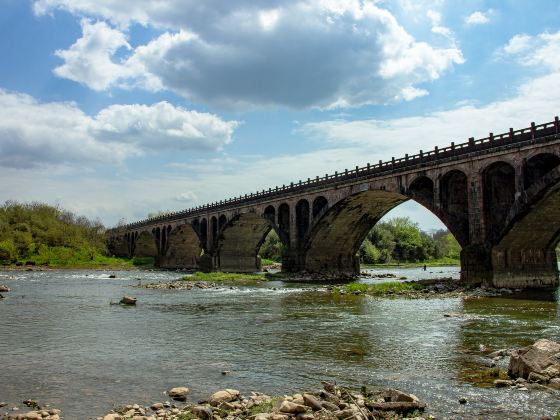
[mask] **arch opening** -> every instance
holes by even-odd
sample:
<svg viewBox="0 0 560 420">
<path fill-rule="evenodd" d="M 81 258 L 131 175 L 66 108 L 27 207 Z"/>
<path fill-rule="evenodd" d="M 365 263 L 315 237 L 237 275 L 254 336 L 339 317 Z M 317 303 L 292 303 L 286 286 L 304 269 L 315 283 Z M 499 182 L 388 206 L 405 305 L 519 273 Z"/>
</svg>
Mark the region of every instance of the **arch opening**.
<svg viewBox="0 0 560 420">
<path fill-rule="evenodd" d="M 515 169 L 509 163 L 503 162 L 495 162 L 486 168 L 483 173 L 483 197 L 486 233 L 487 241 L 494 243 L 500 236 L 505 226 L 505 222 L 509 214 L 510 209 L 515 199 Z"/>
<path fill-rule="evenodd" d="M 203 218 L 200 223 L 199 231 L 200 233 L 200 241 L 202 245 L 203 249 L 207 250 L 208 234 L 208 223 L 206 218 Z"/>
<path fill-rule="evenodd" d="M 276 221 L 276 211 L 274 207 L 275 206 L 270 205 L 266 207 L 264 211 L 264 217 L 270 221 L 271 223 L 275 223 Z"/>
<path fill-rule="evenodd" d="M 227 218 L 224 214 L 220 215 L 218 222 L 218 231 L 221 232 L 226 225 L 227 223 Z"/>
<path fill-rule="evenodd" d="M 214 215 L 211 219 L 211 234 L 212 242 L 215 243 L 217 239 L 218 229 L 218 221 L 216 217 Z"/>
<path fill-rule="evenodd" d="M 414 200 L 423 204 L 426 206 L 433 206 L 434 200 L 434 182 L 429 177 L 425 176 L 419 176 L 411 183 L 408 190 L 410 195 Z"/>
<path fill-rule="evenodd" d="M 283 242 L 289 243 L 290 237 L 290 209 L 288 203 L 282 203 L 278 208 L 278 224 L 279 232 Z"/>
<path fill-rule="evenodd" d="M 306 236 L 310 224 L 309 203 L 307 200 L 303 199 L 298 201 L 296 205 L 296 231 L 298 243 L 302 242 Z"/>
<path fill-rule="evenodd" d="M 317 219 L 316 218 L 321 216 L 328 208 L 328 200 L 323 196 L 319 196 L 314 199 L 312 206 L 312 215 L 313 219 Z"/>
<path fill-rule="evenodd" d="M 560 157 L 550 153 L 542 153 L 532 157 L 526 161 L 523 167 L 523 174 L 524 188 L 527 189 L 543 178 L 548 173 L 560 165 Z"/>
<path fill-rule="evenodd" d="M 462 246 L 469 244 L 469 228 L 468 205 L 468 184 L 467 177 L 462 171 L 456 170 L 452 170 L 444 175 L 440 181 L 440 198 L 441 210 L 449 228 L 453 225 L 453 232 L 455 237 Z"/>
</svg>

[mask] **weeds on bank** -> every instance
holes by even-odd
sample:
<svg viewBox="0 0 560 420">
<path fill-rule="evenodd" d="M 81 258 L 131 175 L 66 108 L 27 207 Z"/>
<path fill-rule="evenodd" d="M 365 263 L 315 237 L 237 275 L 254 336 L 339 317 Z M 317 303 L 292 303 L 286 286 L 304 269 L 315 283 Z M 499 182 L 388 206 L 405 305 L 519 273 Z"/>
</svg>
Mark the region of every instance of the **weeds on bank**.
<svg viewBox="0 0 560 420">
<path fill-rule="evenodd" d="M 252 407 L 247 410 L 247 416 L 249 417 L 254 416 L 261 413 L 267 413 L 271 412 L 274 407 L 280 402 L 282 398 L 278 397 L 273 397 L 270 401 L 264 402 L 260 404 L 253 405 Z"/>
<path fill-rule="evenodd" d="M 354 282 L 347 285 L 336 288 L 335 291 L 339 293 L 343 291 L 347 293 L 361 293 L 376 296 L 395 294 L 405 294 L 408 292 L 423 290 L 424 286 L 415 282 L 388 282 L 375 284 L 358 283 Z"/>
<path fill-rule="evenodd" d="M 186 276 L 182 278 L 182 280 L 189 281 L 219 282 L 229 282 L 239 284 L 252 284 L 261 282 L 266 280 L 265 274 L 243 273 L 212 272 L 208 273 L 200 272 L 195 272 L 190 276 Z"/>
</svg>

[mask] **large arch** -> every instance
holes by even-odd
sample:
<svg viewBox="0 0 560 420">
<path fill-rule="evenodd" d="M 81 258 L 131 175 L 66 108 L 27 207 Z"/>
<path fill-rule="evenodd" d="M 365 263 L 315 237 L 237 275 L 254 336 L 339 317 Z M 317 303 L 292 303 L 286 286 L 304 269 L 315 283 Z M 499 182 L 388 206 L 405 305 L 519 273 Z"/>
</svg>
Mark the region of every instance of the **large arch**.
<svg viewBox="0 0 560 420">
<path fill-rule="evenodd" d="M 219 238 L 217 248 L 217 266 L 221 271 L 230 272 L 254 272 L 261 271 L 261 263 L 258 252 L 268 233 L 274 227 L 271 221 L 252 212 L 236 216 L 226 225 Z"/>
<path fill-rule="evenodd" d="M 120 236 L 115 236 L 110 238 L 108 242 L 108 249 L 111 255 L 118 257 L 124 258 L 129 257 L 129 252 L 127 240 L 127 235 L 123 236 L 119 235 Z"/>
<path fill-rule="evenodd" d="M 442 214 L 440 217 L 448 227 L 463 248 L 469 243 L 469 225 L 468 202 L 468 184 L 467 177 L 462 171 L 456 170 L 451 170 L 441 177 L 440 182 L 440 206 Z"/>
<path fill-rule="evenodd" d="M 184 224 L 177 227 L 170 232 L 168 238 L 168 248 L 166 253 L 160 260 L 160 266 L 166 268 L 182 268 L 193 269 L 198 268 L 202 249 L 198 235 L 194 228 L 191 224 Z"/>
<path fill-rule="evenodd" d="M 486 238 L 488 242 L 494 243 L 500 236 L 505 226 L 505 223 L 512 205 L 515 200 L 516 185 L 515 180 L 515 170 L 511 164 L 501 161 L 490 164 L 483 172 L 483 200 L 484 216 L 486 231 Z"/>
<path fill-rule="evenodd" d="M 310 233 L 306 248 L 304 265 L 306 270 L 325 274 L 344 275 L 354 275 L 359 273 L 359 259 L 356 254 L 361 244 L 372 227 L 390 210 L 408 199 L 406 196 L 396 193 L 379 190 L 369 190 L 346 197 L 329 208 L 325 213 L 314 225 Z"/>
<path fill-rule="evenodd" d="M 202 246 L 205 250 L 207 249 L 208 241 L 208 223 L 206 218 L 204 218 L 200 221 L 199 232 L 200 241 L 202 245 Z"/>
<path fill-rule="evenodd" d="M 152 234 L 147 231 L 142 231 L 138 236 L 135 241 L 133 257 L 157 257 L 158 253 L 158 249 L 156 245 L 156 240 Z"/>
<path fill-rule="evenodd" d="M 506 226 L 496 245 L 492 249 L 493 285 L 497 287 L 520 288 L 554 288 L 558 286 L 558 267 L 555 249 L 560 239 L 560 165 L 541 176 L 513 203 L 505 223 Z"/>
</svg>

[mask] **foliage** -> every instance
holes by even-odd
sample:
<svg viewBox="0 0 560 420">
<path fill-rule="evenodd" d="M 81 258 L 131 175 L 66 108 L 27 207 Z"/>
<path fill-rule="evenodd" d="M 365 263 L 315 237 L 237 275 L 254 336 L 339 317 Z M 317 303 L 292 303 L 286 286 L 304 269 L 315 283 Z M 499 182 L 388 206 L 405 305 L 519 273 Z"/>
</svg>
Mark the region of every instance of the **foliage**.
<svg viewBox="0 0 560 420">
<path fill-rule="evenodd" d="M 271 412 L 274 407 L 283 399 L 279 397 L 274 397 L 267 401 L 263 402 L 259 404 L 255 404 L 248 409 L 246 416 L 251 417 L 255 416 L 261 413 L 267 413 Z"/>
<path fill-rule="evenodd" d="M 431 236 L 420 230 L 419 225 L 407 217 L 398 217 L 376 224 L 367 235 L 359 250 L 361 261 L 366 264 L 378 264 L 382 263 L 389 264 L 393 262 L 425 262 L 444 258 L 454 261 L 458 260 L 461 248 L 453 236 L 448 231 L 442 230 Z"/>
<path fill-rule="evenodd" d="M 272 229 L 267 236 L 260 249 L 259 254 L 263 259 L 272 261 L 273 262 L 280 262 L 283 250 L 283 245 L 278 235 L 274 229 Z"/>
<path fill-rule="evenodd" d="M 78 216 L 57 206 L 52 206 L 41 203 L 21 203 L 8 201 L 0 207 L 0 264 L 21 263 L 55 266 L 89 266 L 115 264 L 124 266 L 129 265 L 123 260 L 113 259 L 106 256 L 105 227 L 98 221 L 92 221 L 84 217 Z"/>
</svg>

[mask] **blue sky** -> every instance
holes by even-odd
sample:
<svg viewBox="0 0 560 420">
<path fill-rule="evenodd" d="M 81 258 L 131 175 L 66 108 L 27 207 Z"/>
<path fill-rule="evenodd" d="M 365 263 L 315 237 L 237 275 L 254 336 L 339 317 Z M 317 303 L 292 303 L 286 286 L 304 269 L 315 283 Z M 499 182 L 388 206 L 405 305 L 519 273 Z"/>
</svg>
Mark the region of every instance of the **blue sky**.
<svg viewBox="0 0 560 420">
<path fill-rule="evenodd" d="M 560 3 L 553 1 L 352 1 L 330 0 L 237 1 L 45 0 L 2 0 L 0 18 L 0 199 L 55 203 L 113 226 L 121 217 L 131 222 L 157 210 L 176 210 L 318 175 L 456 142 L 552 119 L 558 114 L 560 79 Z M 404 204 L 390 215 L 411 215 L 427 230 L 442 226 L 434 217 L 415 205 Z"/>
</svg>

